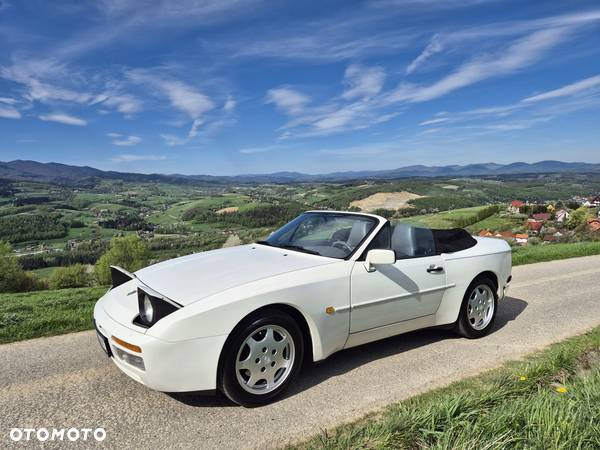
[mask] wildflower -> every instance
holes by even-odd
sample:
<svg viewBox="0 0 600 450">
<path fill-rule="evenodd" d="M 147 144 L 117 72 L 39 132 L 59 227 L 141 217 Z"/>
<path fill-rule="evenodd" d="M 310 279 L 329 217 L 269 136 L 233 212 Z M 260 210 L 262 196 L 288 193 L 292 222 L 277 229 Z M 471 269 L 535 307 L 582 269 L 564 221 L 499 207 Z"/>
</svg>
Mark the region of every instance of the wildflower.
<svg viewBox="0 0 600 450">
<path fill-rule="evenodd" d="M 526 381 L 528 379 L 527 376 L 520 376 L 520 381 Z"/>
<path fill-rule="evenodd" d="M 561 393 L 561 394 L 564 393 L 568 392 L 567 388 L 563 386 L 559 386 L 555 388 L 556 392 Z"/>
</svg>

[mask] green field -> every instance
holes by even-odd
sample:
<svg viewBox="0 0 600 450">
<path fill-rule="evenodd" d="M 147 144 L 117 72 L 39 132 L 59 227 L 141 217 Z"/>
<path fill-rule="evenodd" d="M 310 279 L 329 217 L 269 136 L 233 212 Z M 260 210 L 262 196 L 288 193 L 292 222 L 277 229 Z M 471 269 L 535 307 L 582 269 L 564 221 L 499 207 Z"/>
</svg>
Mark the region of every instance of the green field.
<svg viewBox="0 0 600 450">
<path fill-rule="evenodd" d="M 106 291 L 108 287 L 97 287 L 93 288 L 83 288 L 13 294 L 0 294 L 0 344 L 34 338 L 69 333 L 93 328 L 92 313 L 94 304 Z"/>
<path fill-rule="evenodd" d="M 496 449 L 516 448 L 529 449 L 600 449 L 600 330 L 599 326 L 593 331 L 557 344 L 524 360 L 505 364 L 502 368 L 474 378 L 467 379 L 387 407 L 383 411 L 319 435 L 299 445 L 287 447 L 291 449 Z"/>
<path fill-rule="evenodd" d="M 485 208 L 485 206 L 476 206 L 478 207 L 463 208 L 434 214 L 418 215 L 401 219 L 398 221 L 418 226 L 436 228 L 453 228 L 455 220 L 472 217 L 476 213 Z"/>
<path fill-rule="evenodd" d="M 600 241 L 594 242 L 563 243 L 520 247 L 513 248 L 513 266 L 525 264 L 584 256 L 596 255 L 600 254 Z"/>
</svg>

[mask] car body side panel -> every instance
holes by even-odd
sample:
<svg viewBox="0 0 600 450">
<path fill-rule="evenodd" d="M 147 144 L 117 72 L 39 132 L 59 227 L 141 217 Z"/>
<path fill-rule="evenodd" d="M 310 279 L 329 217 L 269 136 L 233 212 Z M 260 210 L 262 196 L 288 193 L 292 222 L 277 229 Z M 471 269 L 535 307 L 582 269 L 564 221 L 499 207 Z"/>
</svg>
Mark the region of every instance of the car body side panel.
<svg viewBox="0 0 600 450">
<path fill-rule="evenodd" d="M 504 240 L 493 238 L 475 238 L 479 241 L 476 246 L 463 251 L 450 254 L 443 254 L 442 256 L 446 262 L 447 283 L 454 286 L 447 289 L 441 304 L 436 313 L 435 325 L 444 325 L 452 323 L 457 320 L 464 295 L 468 287 L 476 276 L 484 272 L 493 272 L 498 280 L 498 297 L 502 299 L 504 290 L 507 285 L 507 280 L 511 273 L 512 266 L 510 246 Z"/>
<path fill-rule="evenodd" d="M 233 329 L 244 317 L 263 307 L 275 304 L 283 304 L 296 308 L 304 317 L 310 329 L 313 347 L 313 356 L 315 360 L 323 359 L 344 346 L 349 330 L 349 277 L 354 261 L 341 261 L 340 262 L 283 274 L 230 289 L 187 306 L 164 318 L 148 330 L 147 334 L 171 342 L 183 341 L 201 336 L 215 336 L 230 333 Z M 330 306 L 338 311 L 332 314 L 326 314 L 325 309 Z"/>
</svg>

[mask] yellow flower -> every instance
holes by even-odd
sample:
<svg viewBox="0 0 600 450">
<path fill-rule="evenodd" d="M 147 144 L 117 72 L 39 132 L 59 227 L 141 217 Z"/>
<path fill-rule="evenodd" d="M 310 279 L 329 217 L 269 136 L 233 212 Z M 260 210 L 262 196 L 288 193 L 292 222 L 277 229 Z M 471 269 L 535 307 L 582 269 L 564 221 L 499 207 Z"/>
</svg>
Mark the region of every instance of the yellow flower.
<svg viewBox="0 0 600 450">
<path fill-rule="evenodd" d="M 520 376 L 520 381 L 526 381 L 528 379 L 527 376 Z"/>
<path fill-rule="evenodd" d="M 568 392 L 567 388 L 563 386 L 556 387 L 556 392 L 560 393 L 564 393 Z"/>
</svg>

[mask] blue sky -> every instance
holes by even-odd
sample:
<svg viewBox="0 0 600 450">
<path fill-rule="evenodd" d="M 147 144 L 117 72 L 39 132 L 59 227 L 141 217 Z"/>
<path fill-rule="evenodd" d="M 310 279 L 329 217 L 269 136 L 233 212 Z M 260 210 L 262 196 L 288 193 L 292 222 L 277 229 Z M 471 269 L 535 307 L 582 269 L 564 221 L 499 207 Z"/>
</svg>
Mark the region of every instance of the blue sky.
<svg viewBox="0 0 600 450">
<path fill-rule="evenodd" d="M 597 1 L 404 0 L 338 1 L 180 0 L 176 2 L 132 0 L 54 1 L 0 0 L 0 160 L 27 159 L 68 163 L 122 171 L 199 174 L 263 173 L 287 170 L 314 173 L 349 170 L 392 168 L 416 164 L 434 165 L 544 160 L 600 162 L 600 6 Z"/>
</svg>

